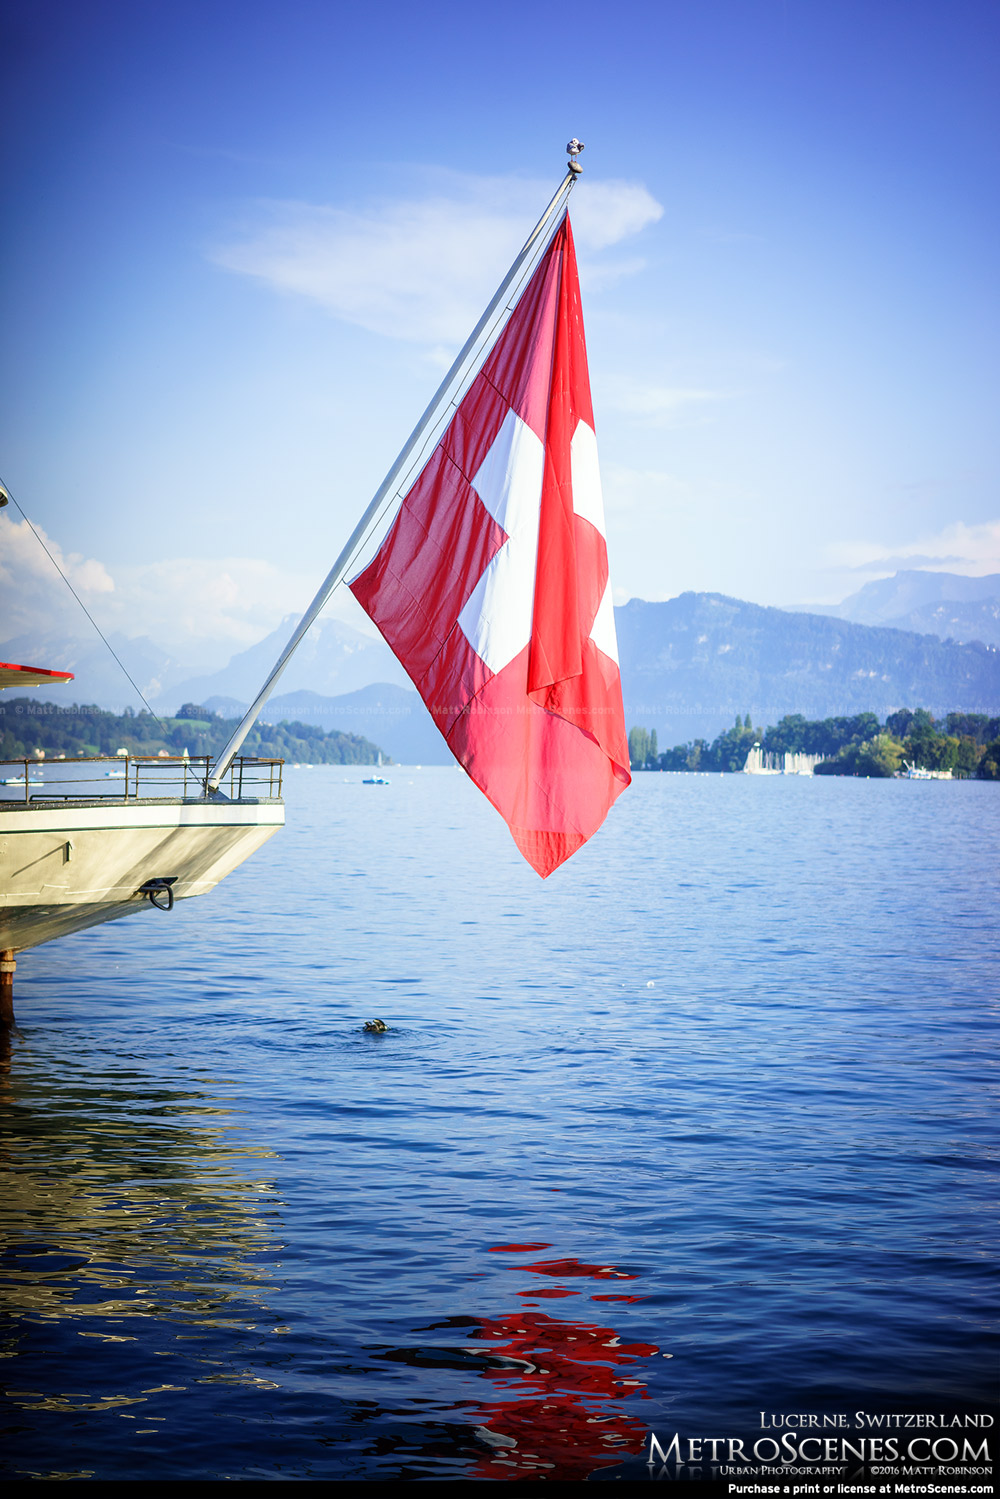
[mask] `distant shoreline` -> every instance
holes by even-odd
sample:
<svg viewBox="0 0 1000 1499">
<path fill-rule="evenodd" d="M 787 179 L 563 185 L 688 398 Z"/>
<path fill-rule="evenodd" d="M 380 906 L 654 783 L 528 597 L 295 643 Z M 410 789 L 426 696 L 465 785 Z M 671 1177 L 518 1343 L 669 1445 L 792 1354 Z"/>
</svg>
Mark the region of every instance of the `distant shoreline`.
<svg viewBox="0 0 1000 1499">
<path fill-rule="evenodd" d="M 868 779 L 907 776 L 908 766 L 958 779 L 1000 780 L 1000 717 L 954 711 L 938 721 L 925 709 L 897 709 L 881 723 L 874 713 L 809 721 L 801 715 L 787 715 L 767 730 L 752 726 L 750 714 L 736 716 L 734 727 L 719 735 L 712 743 L 699 739 L 659 752 L 656 731 L 634 726 L 628 733 L 631 770 L 688 773 L 738 773 L 750 769 L 766 774 L 841 775 Z"/>
</svg>

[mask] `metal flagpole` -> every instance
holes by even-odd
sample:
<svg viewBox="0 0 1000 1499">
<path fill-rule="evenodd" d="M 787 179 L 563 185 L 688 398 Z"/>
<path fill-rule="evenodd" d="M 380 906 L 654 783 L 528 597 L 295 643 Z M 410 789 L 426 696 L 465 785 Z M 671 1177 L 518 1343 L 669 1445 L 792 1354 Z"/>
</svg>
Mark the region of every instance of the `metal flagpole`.
<svg viewBox="0 0 1000 1499">
<path fill-rule="evenodd" d="M 484 363 L 492 344 L 477 351 L 476 344 L 513 286 L 534 257 L 540 260 L 554 233 L 577 175 L 582 171 L 577 159 L 582 144 L 574 138 L 567 147 L 570 157 L 567 174 L 504 279 L 409 438 L 289 640 L 259 692 L 223 750 L 206 782 L 206 793 L 216 793 L 223 778 L 298 645 L 323 608 L 334 589 L 343 580 L 387 497 L 391 497 L 410 461 L 445 409 L 449 393 L 465 379 L 476 359 Z"/>
</svg>

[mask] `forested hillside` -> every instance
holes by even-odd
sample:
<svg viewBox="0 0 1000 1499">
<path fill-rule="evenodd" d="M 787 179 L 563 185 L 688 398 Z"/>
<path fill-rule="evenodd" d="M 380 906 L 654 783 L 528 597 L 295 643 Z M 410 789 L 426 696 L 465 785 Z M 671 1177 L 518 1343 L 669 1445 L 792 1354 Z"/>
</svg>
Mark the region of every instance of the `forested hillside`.
<svg viewBox="0 0 1000 1499">
<path fill-rule="evenodd" d="M 174 717 L 160 719 L 147 712 L 115 714 L 93 706 L 63 706 L 24 698 L 0 699 L 0 759 L 31 757 L 43 750 L 45 757 L 114 754 L 122 747 L 134 755 L 157 756 L 162 750 L 171 755 L 216 755 L 224 747 L 239 719 L 225 719 L 196 704 L 185 704 Z M 245 741 L 242 754 L 318 764 L 376 764 L 380 747 L 360 736 L 297 722 L 270 725 L 258 722 Z"/>
</svg>

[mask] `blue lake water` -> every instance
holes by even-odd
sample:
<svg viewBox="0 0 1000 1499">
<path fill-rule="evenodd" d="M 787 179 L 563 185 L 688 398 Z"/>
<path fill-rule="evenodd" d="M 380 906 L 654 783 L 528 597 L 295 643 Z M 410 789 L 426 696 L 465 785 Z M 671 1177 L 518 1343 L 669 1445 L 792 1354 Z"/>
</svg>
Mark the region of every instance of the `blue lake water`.
<svg viewBox="0 0 1000 1499">
<path fill-rule="evenodd" d="M 640 775 L 594 840 L 544 885 L 522 861 L 498 817 L 458 770 L 390 768 L 388 787 L 362 786 L 360 767 L 288 771 L 288 827 L 210 896 L 134 917 L 24 954 L 17 968 L 18 1037 L 0 1083 L 3 1127 L 5 1466 L 17 1476 L 323 1479 L 643 1478 L 647 1434 L 760 1437 L 762 1413 L 986 1412 L 995 1405 L 995 1065 L 1000 789 L 990 784 Z M 373 1016 L 391 1028 L 379 1037 L 360 1029 Z"/>
</svg>

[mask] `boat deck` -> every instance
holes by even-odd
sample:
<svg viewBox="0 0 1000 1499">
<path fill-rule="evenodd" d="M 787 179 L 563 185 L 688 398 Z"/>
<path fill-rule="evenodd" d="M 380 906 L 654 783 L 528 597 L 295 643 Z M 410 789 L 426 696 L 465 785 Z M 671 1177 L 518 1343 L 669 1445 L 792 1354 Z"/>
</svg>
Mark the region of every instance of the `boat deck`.
<svg viewBox="0 0 1000 1499">
<path fill-rule="evenodd" d="M 131 796 L 127 798 L 110 794 L 96 795 L 78 795 L 70 794 L 48 795 L 41 794 L 28 798 L 0 797 L 0 817 L 6 813 L 24 812 L 26 806 L 32 809 L 52 809 L 118 806 L 158 807 L 173 806 L 234 806 L 283 805 L 282 796 L 207 796 L 203 795 L 183 797 Z"/>
<path fill-rule="evenodd" d="M 236 759 L 217 793 L 205 794 L 212 763 L 208 757 L 146 760 L 127 756 L 0 762 L 0 950 L 7 961 L 26 948 L 153 906 L 169 910 L 175 901 L 206 893 L 283 826 L 282 761 Z"/>
<path fill-rule="evenodd" d="M 232 802 L 281 801 L 284 760 L 236 756 L 221 782 L 219 795 L 206 795 L 206 785 L 214 763 L 210 756 L 146 757 L 123 754 L 47 759 L 43 756 L 0 761 L 0 812 L 14 806 L 36 805 L 227 801 Z"/>
</svg>

